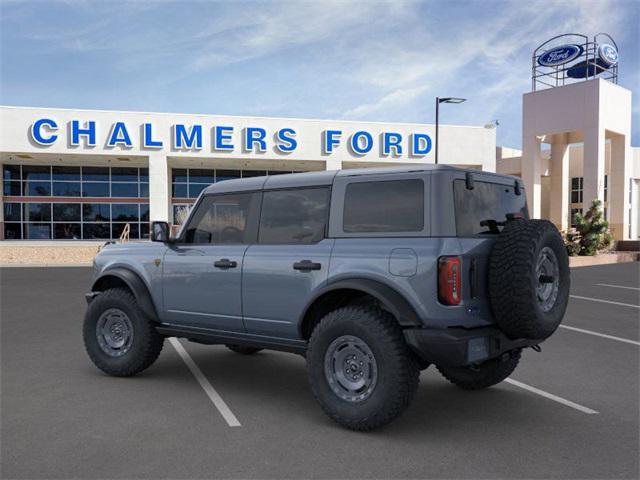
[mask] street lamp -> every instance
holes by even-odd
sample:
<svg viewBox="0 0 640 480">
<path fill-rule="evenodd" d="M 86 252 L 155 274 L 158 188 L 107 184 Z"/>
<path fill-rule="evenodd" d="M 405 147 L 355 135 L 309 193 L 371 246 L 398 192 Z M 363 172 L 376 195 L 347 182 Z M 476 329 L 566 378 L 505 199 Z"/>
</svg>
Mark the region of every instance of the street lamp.
<svg viewBox="0 0 640 480">
<path fill-rule="evenodd" d="M 435 164 L 438 164 L 438 149 L 439 143 L 438 139 L 439 131 L 439 107 L 440 103 L 448 103 L 457 104 L 462 103 L 467 100 L 465 98 L 451 97 L 445 97 L 441 98 L 436 96 L 436 114 L 435 137 Z"/>
</svg>

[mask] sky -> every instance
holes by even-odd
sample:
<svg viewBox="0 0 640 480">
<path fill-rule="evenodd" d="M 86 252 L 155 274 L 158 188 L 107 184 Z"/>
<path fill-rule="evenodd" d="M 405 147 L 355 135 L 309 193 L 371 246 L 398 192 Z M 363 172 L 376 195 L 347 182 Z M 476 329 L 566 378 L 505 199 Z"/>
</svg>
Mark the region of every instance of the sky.
<svg viewBox="0 0 640 480">
<path fill-rule="evenodd" d="M 407 1 L 380 2 L 376 1 L 138 1 L 98 0 L 34 1 L 0 0 L 0 105 L 116 110 L 419 123 L 434 123 L 434 97 L 467 97 L 467 103 L 441 106 L 440 118 L 442 124 L 481 125 L 498 120 L 497 144 L 520 148 L 522 94 L 531 90 L 531 53 L 538 45 L 557 34 L 573 32 L 592 36 L 599 32 L 609 32 L 620 46 L 619 83 L 634 92 L 632 145 L 640 147 L 640 0 L 581 0 L 539 1 L 535 0 Z"/>
</svg>

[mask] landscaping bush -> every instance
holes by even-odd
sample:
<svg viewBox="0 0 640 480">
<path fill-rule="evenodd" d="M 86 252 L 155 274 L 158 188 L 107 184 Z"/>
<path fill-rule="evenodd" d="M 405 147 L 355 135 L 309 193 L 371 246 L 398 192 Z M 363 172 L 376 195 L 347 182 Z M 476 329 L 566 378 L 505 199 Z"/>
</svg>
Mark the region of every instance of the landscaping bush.
<svg viewBox="0 0 640 480">
<path fill-rule="evenodd" d="M 575 225 L 574 229 L 566 233 L 565 238 L 565 244 L 569 255 L 592 256 L 596 255 L 598 252 L 609 249 L 613 243 L 613 238 L 609 231 L 609 225 L 604 216 L 601 202 L 595 199 L 586 214 L 578 213 L 575 214 L 573 220 Z"/>
</svg>

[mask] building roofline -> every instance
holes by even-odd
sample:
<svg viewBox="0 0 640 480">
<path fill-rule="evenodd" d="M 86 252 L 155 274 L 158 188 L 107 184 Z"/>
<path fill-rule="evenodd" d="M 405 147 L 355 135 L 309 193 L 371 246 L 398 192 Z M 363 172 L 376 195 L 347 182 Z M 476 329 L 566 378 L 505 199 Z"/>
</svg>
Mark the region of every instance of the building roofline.
<svg viewBox="0 0 640 480">
<path fill-rule="evenodd" d="M 36 107 L 32 106 L 0 105 L 0 108 L 30 110 L 58 110 L 72 112 L 120 113 L 125 114 L 180 116 L 190 116 L 223 117 L 233 119 L 245 119 L 249 118 L 259 120 L 286 120 L 306 122 L 336 122 L 356 124 L 395 125 L 420 126 L 425 126 L 432 127 L 436 125 L 432 123 L 396 122 L 370 121 L 364 120 L 327 119 L 313 118 L 274 117 L 247 115 L 234 115 L 203 113 L 187 113 L 165 112 L 142 111 L 120 110 L 89 109 L 83 108 Z M 454 125 L 441 123 L 439 127 L 448 127 L 478 129 L 485 129 L 485 126 L 471 125 Z"/>
</svg>

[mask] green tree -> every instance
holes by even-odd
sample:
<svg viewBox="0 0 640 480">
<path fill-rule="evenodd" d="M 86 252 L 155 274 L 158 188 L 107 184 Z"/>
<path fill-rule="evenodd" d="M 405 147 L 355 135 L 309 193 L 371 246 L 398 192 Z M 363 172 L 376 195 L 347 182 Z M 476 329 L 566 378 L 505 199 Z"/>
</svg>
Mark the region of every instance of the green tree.
<svg viewBox="0 0 640 480">
<path fill-rule="evenodd" d="M 613 242 L 613 238 L 609 230 L 609 225 L 604 216 L 600 200 L 595 199 L 592 203 L 588 211 L 584 214 L 580 213 L 576 213 L 573 218 L 576 230 L 568 232 L 566 236 L 568 253 L 571 255 L 592 256 L 603 250 L 609 248 Z"/>
</svg>

